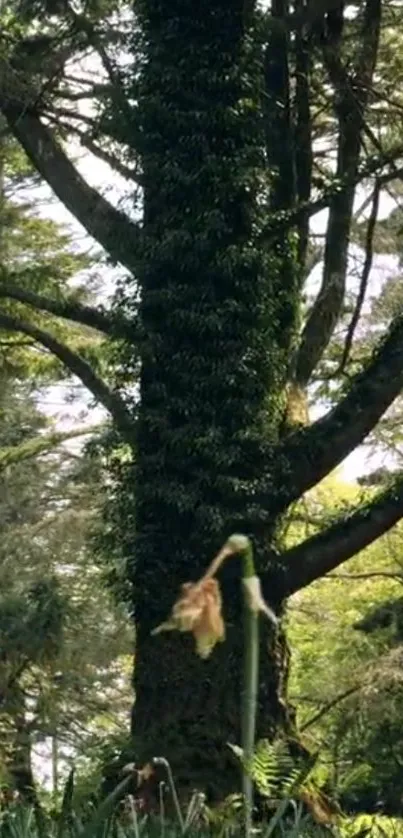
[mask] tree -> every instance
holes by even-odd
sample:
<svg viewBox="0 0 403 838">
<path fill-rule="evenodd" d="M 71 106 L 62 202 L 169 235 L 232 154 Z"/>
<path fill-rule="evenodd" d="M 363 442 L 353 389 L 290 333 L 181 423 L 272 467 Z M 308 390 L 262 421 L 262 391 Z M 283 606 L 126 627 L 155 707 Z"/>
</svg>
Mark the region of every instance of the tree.
<svg viewBox="0 0 403 838">
<path fill-rule="evenodd" d="M 99 462 L 82 454 L 78 456 L 58 446 L 57 435 L 50 451 L 35 448 L 26 456 L 28 442 L 37 443 L 38 432 L 48 424 L 37 408 L 29 386 L 3 376 L 0 394 L 0 446 L 5 441 L 7 453 L 13 448 L 16 453 L 1 464 L 0 516 L 2 536 L 0 548 L 0 562 L 2 585 L 0 596 L 0 751 L 1 779 L 30 801 L 36 799 L 32 754 L 39 741 L 53 738 L 65 760 L 81 754 L 87 745 L 94 745 L 107 730 L 117 731 L 125 722 L 129 707 L 129 682 L 125 675 L 125 659 L 129 656 L 132 643 L 127 616 L 113 601 L 90 549 L 89 540 L 99 515 L 101 470 Z"/>
<path fill-rule="evenodd" d="M 402 808 L 400 782 L 402 746 L 400 724 L 402 702 L 401 647 L 402 605 L 401 588 L 402 580 L 401 549 L 402 529 L 400 524 L 354 558 L 345 569 L 338 570 L 291 598 L 288 611 L 288 638 L 293 650 L 289 691 L 298 709 L 299 727 L 306 742 L 320 754 L 316 769 L 321 780 L 339 801 L 344 811 L 384 812 L 391 815 L 400 815 Z M 324 491 L 311 493 L 303 509 L 299 509 L 288 535 L 305 519 L 304 526 L 317 526 L 319 505 L 325 503 L 328 515 L 347 488 L 335 479 Z M 350 486 L 349 493 L 357 495 L 359 490 Z"/>
<path fill-rule="evenodd" d="M 7 327 L 0 342 L 0 496 L 2 593 L 0 597 L 1 669 L 0 748 L 1 778 L 30 800 L 36 800 L 31 754 L 40 741 L 53 739 L 62 762 L 98 741 L 99 731 L 119 725 L 127 707 L 128 688 L 124 674 L 125 658 L 132 646 L 126 615 L 111 599 L 88 542 L 100 512 L 103 479 L 100 458 L 74 454 L 60 446 L 68 440 L 87 439 L 102 426 L 87 425 L 60 431 L 37 408 L 44 388 L 66 379 L 66 370 L 54 356 L 44 353 L 31 338 L 22 338 Z M 75 280 L 70 298 L 81 303 L 89 298 L 91 286 L 97 285 L 96 263 L 59 225 L 42 217 L 26 194 L 32 182 L 32 171 L 11 138 L 1 138 L 1 172 L 4 177 L 1 191 L 1 277 L 4 289 L 9 281 L 38 292 L 47 291 L 57 297 Z M 105 364 L 106 354 L 99 335 L 91 328 L 68 323 L 55 325 L 57 338 L 67 341 L 98 369 Z M 5 301 L 2 306 L 2 316 L 7 320 L 21 313 L 21 303 Z M 34 328 L 46 326 L 46 316 L 35 312 L 29 321 Z"/>
<path fill-rule="evenodd" d="M 267 598 L 280 614 L 288 597 L 341 564 L 391 527 L 403 515 L 403 482 L 398 475 L 394 484 L 291 549 L 283 549 L 277 536 L 287 510 L 364 440 L 399 395 L 403 385 L 403 320 L 398 313 L 372 354 L 359 361 L 335 404 L 324 417 L 306 426 L 305 393 L 336 330 L 346 299 L 347 257 L 358 187 L 374 199 L 368 226 L 367 263 L 355 309 L 358 319 L 369 266 L 380 192 L 401 176 L 403 149 L 395 127 L 402 106 L 398 83 L 403 72 L 395 55 L 398 10 L 387 0 L 362 0 L 351 16 L 342 2 L 289 3 L 274 0 L 266 11 L 251 3 L 217 0 L 212 3 L 146 0 L 134 5 L 30 3 L 8 2 L 0 86 L 1 109 L 9 130 L 21 145 L 36 170 L 89 233 L 124 270 L 112 313 L 73 301 L 68 289 L 58 298 L 8 283 L 2 298 L 25 304 L 25 316 L 2 316 L 3 328 L 28 336 L 56 355 L 109 411 L 117 431 L 133 453 L 133 465 L 119 466 L 111 512 L 125 554 L 137 629 L 134 731 L 138 755 L 162 752 L 175 764 L 179 782 L 224 789 L 230 776 L 225 742 L 239 739 L 238 703 L 242 636 L 238 577 L 235 565 L 224 570 L 223 586 L 228 632 L 226 644 L 207 662 L 197 661 L 187 637 L 151 638 L 151 630 L 167 616 L 182 581 L 196 578 L 230 531 L 241 529 L 252 536 Z M 259 732 L 294 729 L 284 699 L 284 640 L 281 634 L 265 639 L 259 698 Z M 114 340 L 119 362 L 120 391 L 94 371 L 82 356 L 52 335 L 52 326 L 62 318 L 94 327 Z M 127 179 L 127 210 L 116 206 L 79 173 L 63 140 L 70 135 Z M 325 207 L 328 211 L 321 289 L 308 311 L 304 305 L 304 284 L 316 252 L 309 242 L 309 219 Z M 34 327 L 29 316 L 33 310 L 52 314 L 49 329 Z M 91 56 L 98 73 L 74 73 L 74 62 Z M 132 218 L 141 191 L 141 221 Z M 96 106 L 89 112 L 76 104 L 91 99 Z M 39 20 L 46 39 L 34 39 Z M 140 400 L 132 395 L 139 380 Z"/>
</svg>

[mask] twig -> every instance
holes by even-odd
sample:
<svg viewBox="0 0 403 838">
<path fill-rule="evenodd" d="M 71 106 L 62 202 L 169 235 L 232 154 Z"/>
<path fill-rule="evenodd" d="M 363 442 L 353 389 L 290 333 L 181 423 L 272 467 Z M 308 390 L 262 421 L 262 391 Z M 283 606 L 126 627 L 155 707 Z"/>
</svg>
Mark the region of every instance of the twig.
<svg viewBox="0 0 403 838">
<path fill-rule="evenodd" d="M 351 687 L 328 702 L 322 708 L 300 727 L 300 731 L 303 732 L 318 721 L 339 703 L 363 688 L 364 682 Z"/>
</svg>

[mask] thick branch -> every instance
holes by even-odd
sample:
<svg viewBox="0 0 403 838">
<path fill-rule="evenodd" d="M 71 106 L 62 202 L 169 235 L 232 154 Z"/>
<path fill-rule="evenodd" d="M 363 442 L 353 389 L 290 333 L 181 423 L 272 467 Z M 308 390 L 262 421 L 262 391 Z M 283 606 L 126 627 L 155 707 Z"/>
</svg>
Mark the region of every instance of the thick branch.
<svg viewBox="0 0 403 838">
<path fill-rule="evenodd" d="M 80 379 L 85 386 L 106 409 L 114 420 L 117 428 L 124 437 L 129 440 L 133 440 L 134 424 L 132 416 L 123 401 L 118 394 L 113 392 L 96 374 L 90 365 L 86 361 L 64 344 L 60 342 L 47 332 L 29 323 L 6 314 L 0 313 L 0 329 L 26 334 L 45 347 L 54 355 L 76 376 Z"/>
<path fill-rule="evenodd" d="M 137 262 L 140 232 L 139 227 L 111 205 L 101 194 L 86 183 L 53 137 L 51 132 L 40 120 L 37 115 L 24 108 L 19 110 L 2 100 L 1 109 L 13 134 L 21 144 L 33 165 L 47 182 L 61 201 L 83 226 L 91 236 L 99 242 L 112 257 L 133 272 Z"/>
<path fill-rule="evenodd" d="M 270 201 L 271 210 L 287 209 L 293 206 L 295 198 L 295 179 L 294 148 L 291 124 L 289 58 L 289 33 L 283 25 L 286 16 L 287 4 L 284 0 L 271 0 L 271 12 L 269 34 L 264 60 L 265 100 L 265 118 L 266 150 L 269 167 L 274 168 L 276 175 L 274 179 Z"/>
<path fill-rule="evenodd" d="M 324 264 L 322 284 L 317 298 L 313 306 L 303 331 L 296 367 L 296 381 L 300 387 L 306 387 L 332 336 L 339 319 L 344 301 L 350 225 L 355 191 L 355 187 L 350 187 L 335 197 L 330 206 L 330 213 L 325 248 Z"/>
<path fill-rule="evenodd" d="M 284 460 L 278 467 L 284 470 L 284 462 L 287 463 L 286 470 L 287 498 L 288 502 L 298 498 L 307 490 L 315 485 L 344 460 L 347 455 L 359 445 L 374 427 L 401 391 L 403 387 L 403 315 L 399 315 L 392 323 L 386 337 L 377 348 L 364 370 L 355 376 L 346 397 L 325 416 L 310 426 L 299 431 L 288 437 L 284 442 L 283 451 Z"/>
<path fill-rule="evenodd" d="M 285 569 L 284 578 L 284 597 L 289 596 L 322 577 L 365 548 L 395 525 L 403 516 L 403 477 L 401 476 L 390 488 L 378 494 L 374 500 L 363 505 L 349 516 L 333 524 L 327 529 L 292 548 L 281 556 L 281 561 Z"/>
<path fill-rule="evenodd" d="M 344 2 L 342 0 L 329 14 L 328 29 L 328 45 L 324 47 L 325 62 L 334 89 L 335 103 L 340 100 L 335 108 L 339 126 L 336 174 L 338 180 L 346 180 L 350 183 L 346 188 L 335 194 L 329 204 L 329 216 L 325 243 L 324 264 L 321 288 L 309 315 L 302 334 L 299 351 L 297 356 L 295 377 L 297 385 L 302 388 L 306 387 L 314 370 L 330 340 L 340 315 L 344 299 L 350 224 L 355 191 L 354 180 L 358 167 L 360 148 L 361 121 L 360 114 L 349 111 L 349 90 L 344 90 L 339 83 L 334 67 L 338 66 L 344 20 Z"/>
<path fill-rule="evenodd" d="M 324 59 L 335 94 L 335 109 L 339 125 L 338 152 L 336 174 L 338 180 L 346 179 L 352 184 L 335 195 L 329 206 L 329 217 L 326 237 L 322 285 L 303 332 L 296 368 L 296 378 L 299 386 L 305 387 L 329 343 L 339 319 L 344 303 L 349 243 L 355 193 L 354 181 L 358 172 L 362 135 L 365 125 L 364 116 L 375 67 L 379 38 L 381 14 L 381 0 L 367 0 L 365 10 L 362 36 L 355 64 L 354 85 L 350 80 L 341 62 L 340 49 L 344 9 L 341 1 L 339 10 L 333 9 L 328 21 L 328 42 L 324 49 Z M 334 17 L 334 31 L 330 28 Z"/>
<path fill-rule="evenodd" d="M 23 288 L 6 283 L 0 283 L 0 298 L 10 298 L 31 306 L 35 309 L 45 311 L 59 317 L 87 326 L 110 336 L 133 340 L 134 326 L 128 321 L 120 319 L 116 320 L 110 315 L 99 309 L 70 300 L 54 300 Z"/>
<path fill-rule="evenodd" d="M 339 373 L 341 373 L 345 370 L 350 354 L 355 332 L 360 316 L 366 293 L 373 260 L 373 242 L 379 206 L 380 188 L 380 182 L 376 181 L 373 194 L 371 214 L 368 223 L 366 235 L 365 252 L 365 256 L 360 285 L 352 317 L 348 329 L 342 357 L 340 364 Z"/>
<path fill-rule="evenodd" d="M 313 160 L 312 135 L 312 125 L 310 99 L 311 44 L 305 29 L 301 26 L 297 31 L 295 37 L 295 109 L 296 113 L 295 138 L 295 158 L 297 195 L 299 203 L 308 203 L 311 195 Z M 302 267 L 301 276 L 305 275 L 309 235 L 309 215 L 307 211 L 301 216 L 298 226 L 298 263 Z M 296 12 L 300 13 L 304 8 L 303 0 L 298 0 L 296 4 Z"/>
</svg>

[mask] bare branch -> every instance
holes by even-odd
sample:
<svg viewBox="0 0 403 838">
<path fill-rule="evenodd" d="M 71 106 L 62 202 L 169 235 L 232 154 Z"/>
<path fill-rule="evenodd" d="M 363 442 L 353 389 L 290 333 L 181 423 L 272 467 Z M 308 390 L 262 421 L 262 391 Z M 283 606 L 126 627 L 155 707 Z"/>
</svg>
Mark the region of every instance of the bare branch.
<svg viewBox="0 0 403 838">
<path fill-rule="evenodd" d="M 96 157 L 104 162 L 124 178 L 139 184 L 139 175 L 135 170 L 126 165 L 115 155 L 99 146 L 94 140 L 83 131 L 76 126 L 67 123 L 56 116 L 50 115 L 48 119 L 58 127 L 77 136 L 82 146 L 92 153 Z"/>
<path fill-rule="evenodd" d="M 96 375 L 90 364 L 64 344 L 60 342 L 47 332 L 23 320 L 1 313 L 0 318 L 0 329 L 26 334 L 45 347 L 63 363 L 74 375 L 78 377 L 89 391 L 93 394 L 97 401 L 103 405 L 110 414 L 120 432 L 127 440 L 132 441 L 134 432 L 134 420 L 124 402 L 118 394 L 109 389 L 103 380 Z"/>
<path fill-rule="evenodd" d="M 69 81 L 76 85 L 80 86 L 80 90 L 72 90 L 68 87 L 59 87 L 57 91 L 57 98 L 74 102 L 80 101 L 84 99 L 92 99 L 98 96 L 103 96 L 111 92 L 110 91 L 111 87 L 109 83 L 99 83 L 71 78 L 66 72 L 63 77 L 63 82 L 68 83 Z M 82 118 L 82 116 L 75 115 L 75 119 Z M 89 121 L 91 117 L 84 117 L 85 120 Z M 74 116 L 73 112 L 70 116 Z"/>
<path fill-rule="evenodd" d="M 315 535 L 287 551 L 280 558 L 285 571 L 283 578 L 283 597 L 289 596 L 322 577 L 362 550 L 393 527 L 403 516 L 403 477 L 399 476 L 392 486 L 381 492 L 372 500 L 362 505 L 348 516 L 342 518 L 320 533 Z"/>
<path fill-rule="evenodd" d="M 403 155 L 403 144 L 399 143 L 386 151 L 369 156 L 359 168 L 354 178 L 345 178 L 326 189 L 320 197 L 314 200 L 300 203 L 288 211 L 273 213 L 267 225 L 262 231 L 259 243 L 263 246 L 271 244 L 278 234 L 286 229 L 298 224 L 306 212 L 310 219 L 321 211 L 328 208 L 335 194 L 349 188 L 352 185 L 356 186 L 373 175 L 378 175 L 383 184 L 403 176 L 403 166 L 396 167 L 396 163 Z M 382 171 L 391 166 L 391 171 Z"/>
<path fill-rule="evenodd" d="M 118 144 L 119 148 L 125 145 L 120 132 L 114 121 L 111 119 L 102 124 L 102 129 L 101 131 L 98 118 L 88 116 L 78 111 L 76 112 L 62 105 L 57 105 L 52 101 L 50 105 L 48 102 L 41 103 L 40 111 L 40 115 L 46 118 L 50 123 L 62 126 L 63 130 L 67 131 L 78 132 L 81 126 L 88 128 L 88 135 L 94 141 L 101 136 L 106 137 Z M 63 95 L 63 99 L 68 98 L 67 95 Z M 87 98 L 93 98 L 89 93 Z M 113 155 L 114 160 L 118 158 Z M 116 169 L 116 162 L 114 166 Z"/>
<path fill-rule="evenodd" d="M 299 727 L 299 731 L 302 732 L 317 722 L 331 710 L 336 706 L 349 697 L 363 689 L 366 683 L 360 682 L 360 683 L 350 687 L 330 700 L 303 724 Z"/>
<path fill-rule="evenodd" d="M 67 0 L 62 0 L 67 14 L 69 16 L 77 30 L 82 32 L 86 35 L 88 42 L 97 52 L 101 60 L 102 64 L 111 84 L 111 92 L 116 104 L 123 114 L 128 120 L 128 126 L 131 123 L 132 115 L 126 95 L 117 70 L 115 68 L 96 29 L 90 20 L 84 15 L 76 13 Z"/>
<path fill-rule="evenodd" d="M 377 180 L 374 188 L 371 212 L 368 222 L 366 236 L 365 257 L 360 285 L 352 317 L 347 332 L 343 353 L 338 372 L 339 375 L 344 371 L 349 358 L 356 328 L 361 314 L 362 306 L 364 301 L 373 260 L 373 240 L 379 208 L 380 189 L 381 185 L 379 180 Z"/>
<path fill-rule="evenodd" d="M 54 300 L 23 288 L 6 283 L 0 283 L 0 298 L 10 298 L 31 306 L 35 309 L 45 311 L 59 317 L 82 324 L 110 336 L 125 339 L 132 341 L 135 333 L 135 328 L 132 323 L 121 318 L 115 320 L 113 316 L 108 314 L 100 309 L 71 300 Z"/>
</svg>

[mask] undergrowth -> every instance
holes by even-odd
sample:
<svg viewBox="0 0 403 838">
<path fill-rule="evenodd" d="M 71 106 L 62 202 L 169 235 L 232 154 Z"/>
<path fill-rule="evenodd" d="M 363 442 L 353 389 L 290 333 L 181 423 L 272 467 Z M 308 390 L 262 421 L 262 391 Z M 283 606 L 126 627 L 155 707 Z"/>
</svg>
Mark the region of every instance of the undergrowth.
<svg viewBox="0 0 403 838">
<path fill-rule="evenodd" d="M 158 812 L 153 814 L 140 814 L 136 799 L 129 791 L 133 786 L 133 773 L 129 774 L 110 795 L 97 805 L 89 801 L 76 808 L 74 804 L 74 773 L 70 774 L 66 784 L 60 806 L 49 813 L 43 805 L 29 806 L 17 801 L 0 808 L 0 838 L 183 838 L 245 838 L 242 795 L 232 795 L 215 808 L 207 807 L 203 794 L 195 793 L 185 808 L 180 805 L 169 763 L 158 757 L 157 764 L 166 766 L 167 783 L 162 784 Z M 318 819 L 325 810 L 309 804 L 314 795 L 311 788 L 310 796 L 309 771 L 297 771 L 281 743 L 270 744 L 264 740 L 257 748 L 249 769 L 255 785 L 268 804 L 253 828 L 255 838 L 403 838 L 403 820 L 381 816 L 362 815 L 350 819 L 340 814 L 327 823 L 319 823 Z M 175 818 L 165 816 L 168 805 L 176 814 Z"/>
</svg>

